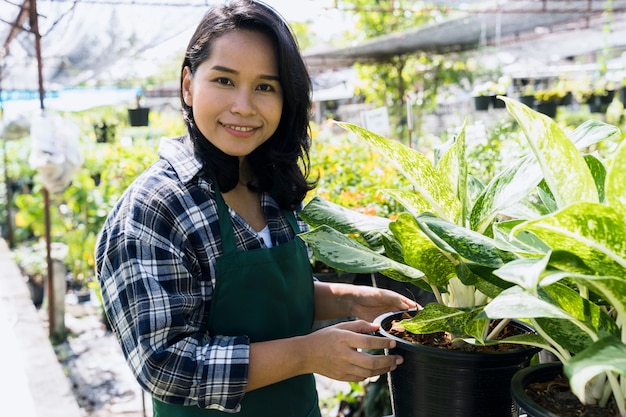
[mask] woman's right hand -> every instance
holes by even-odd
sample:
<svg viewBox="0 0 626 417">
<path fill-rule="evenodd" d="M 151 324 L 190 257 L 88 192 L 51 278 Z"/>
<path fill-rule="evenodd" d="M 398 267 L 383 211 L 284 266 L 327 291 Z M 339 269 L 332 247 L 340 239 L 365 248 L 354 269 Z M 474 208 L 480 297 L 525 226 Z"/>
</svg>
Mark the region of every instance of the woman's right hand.
<svg viewBox="0 0 626 417">
<path fill-rule="evenodd" d="M 361 320 L 357 320 L 338 324 L 324 328 L 305 336 L 307 340 L 306 344 L 310 361 L 311 372 L 319 374 L 336 380 L 353 382 L 363 380 L 367 378 L 383 374 L 393 370 L 404 361 L 400 355 L 386 355 L 369 353 L 364 351 L 391 349 L 395 347 L 396 342 L 386 338 L 372 335 L 380 326 Z"/>
</svg>

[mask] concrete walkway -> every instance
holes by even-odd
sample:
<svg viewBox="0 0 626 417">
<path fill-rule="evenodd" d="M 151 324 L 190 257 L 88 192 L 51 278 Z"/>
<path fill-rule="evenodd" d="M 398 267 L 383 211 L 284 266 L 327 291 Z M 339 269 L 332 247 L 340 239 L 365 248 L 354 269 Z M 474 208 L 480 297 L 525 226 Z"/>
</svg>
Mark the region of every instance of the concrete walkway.
<svg viewBox="0 0 626 417">
<path fill-rule="evenodd" d="M 0 372 L 2 376 L 0 383 L 0 404 L 2 404 L 2 416 L 13 417 L 85 417 L 77 403 L 71 389 L 70 382 L 66 377 L 48 338 L 48 332 L 44 323 L 40 318 L 30 298 L 29 291 L 5 241 L 0 239 Z"/>
</svg>

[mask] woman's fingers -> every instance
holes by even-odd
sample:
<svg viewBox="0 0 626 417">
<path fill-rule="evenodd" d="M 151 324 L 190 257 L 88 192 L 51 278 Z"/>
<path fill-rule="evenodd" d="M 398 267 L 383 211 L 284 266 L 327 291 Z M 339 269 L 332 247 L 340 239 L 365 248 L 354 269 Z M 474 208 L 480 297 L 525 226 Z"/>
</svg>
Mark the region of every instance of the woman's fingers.
<svg viewBox="0 0 626 417">
<path fill-rule="evenodd" d="M 324 345 L 330 350 L 324 352 L 320 362 L 320 369 L 316 372 L 335 379 L 345 381 L 358 381 L 392 371 L 403 362 L 403 358 L 397 355 L 374 354 L 368 351 L 378 351 L 395 347 L 396 342 L 387 338 L 370 335 L 380 327 L 364 321 L 357 320 L 343 323 L 321 330 L 321 332 L 329 333 L 322 339 L 333 342 Z"/>
</svg>

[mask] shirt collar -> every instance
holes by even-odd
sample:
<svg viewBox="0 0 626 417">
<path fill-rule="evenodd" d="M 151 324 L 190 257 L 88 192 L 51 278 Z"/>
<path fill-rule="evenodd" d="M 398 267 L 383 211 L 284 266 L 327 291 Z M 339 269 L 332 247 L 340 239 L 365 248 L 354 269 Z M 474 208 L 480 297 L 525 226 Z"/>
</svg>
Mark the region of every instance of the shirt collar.
<svg viewBox="0 0 626 417">
<path fill-rule="evenodd" d="M 176 138 L 163 138 L 160 143 L 158 152 L 160 157 L 168 162 L 172 167 L 181 181 L 186 184 L 199 173 L 203 166 L 201 161 L 196 154 L 192 141 L 188 135 L 184 135 Z"/>
</svg>

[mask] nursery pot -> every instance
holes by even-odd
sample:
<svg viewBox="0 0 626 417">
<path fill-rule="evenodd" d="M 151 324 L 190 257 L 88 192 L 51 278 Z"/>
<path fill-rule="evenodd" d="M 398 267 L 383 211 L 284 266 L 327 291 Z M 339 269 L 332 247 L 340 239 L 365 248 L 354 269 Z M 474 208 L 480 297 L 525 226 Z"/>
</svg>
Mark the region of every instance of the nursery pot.
<svg viewBox="0 0 626 417">
<path fill-rule="evenodd" d="M 144 107 L 139 107 L 132 109 L 128 109 L 129 122 L 131 126 L 137 127 L 138 126 L 148 126 L 149 122 L 149 118 L 150 108 Z"/>
<path fill-rule="evenodd" d="M 531 108 L 534 106 L 535 99 L 534 95 L 522 95 L 524 96 L 519 96 L 518 99 L 521 103 Z"/>
<path fill-rule="evenodd" d="M 473 97 L 474 102 L 475 110 L 480 111 L 487 111 L 492 101 L 491 96 L 477 96 Z"/>
<path fill-rule="evenodd" d="M 559 416 L 547 410 L 536 403 L 526 394 L 525 389 L 528 385 L 534 382 L 542 382 L 554 379 L 558 374 L 562 372 L 562 364 L 559 362 L 549 362 L 524 368 L 516 373 L 511 380 L 511 394 L 514 401 L 520 409 L 520 413 L 524 413 L 529 417 L 559 417 Z"/>
<path fill-rule="evenodd" d="M 401 319 L 403 312 L 382 314 L 374 321 L 380 325 L 380 335 L 396 340 L 397 346 L 386 353 L 402 355 L 405 361 L 388 375 L 393 413 L 397 417 L 466 417 L 470 416 L 493 417 L 509 417 L 517 415 L 510 391 L 511 379 L 516 372 L 528 365 L 532 356 L 538 352 L 539 348 L 530 347 L 507 351 L 493 352 L 471 352 L 448 350 L 415 344 L 389 334 L 392 321 Z M 516 322 L 511 324 L 529 332 L 533 330 L 527 326 Z"/>
<path fill-rule="evenodd" d="M 557 112 L 558 102 L 548 101 L 540 101 L 535 104 L 535 110 L 551 118 L 555 117 Z"/>
</svg>

